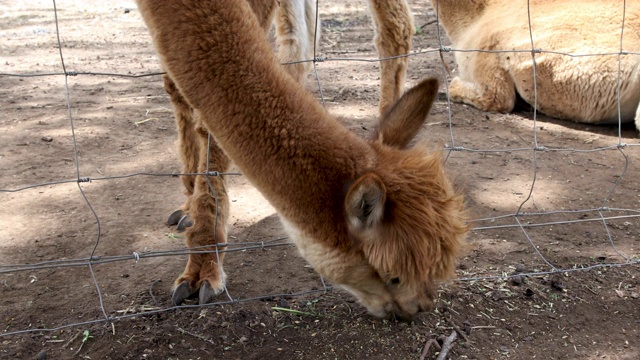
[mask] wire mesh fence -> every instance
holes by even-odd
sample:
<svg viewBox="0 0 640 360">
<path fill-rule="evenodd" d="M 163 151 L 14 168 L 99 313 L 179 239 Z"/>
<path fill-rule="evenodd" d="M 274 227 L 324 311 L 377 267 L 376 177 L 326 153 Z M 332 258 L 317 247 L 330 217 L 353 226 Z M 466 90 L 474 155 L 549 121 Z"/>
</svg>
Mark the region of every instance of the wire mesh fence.
<svg viewBox="0 0 640 360">
<path fill-rule="evenodd" d="M 219 173 L 213 169 L 202 174 L 185 174 L 175 171 L 173 166 L 154 166 L 153 162 L 136 159 L 131 166 L 117 167 L 109 176 L 91 168 L 96 157 L 113 155 L 100 153 L 99 147 L 91 157 L 86 150 L 94 135 L 85 128 L 78 132 L 78 122 L 88 122 L 83 103 L 74 100 L 74 94 L 83 91 L 122 91 L 120 82 L 124 79 L 143 90 L 153 85 L 158 91 L 140 96 L 147 101 L 157 98 L 159 106 L 168 106 L 168 98 L 161 93 L 159 66 L 150 46 L 138 51 L 119 54 L 123 59 L 121 71 L 108 71 L 109 63 L 101 65 L 101 56 L 108 58 L 108 50 L 93 58 L 80 58 L 73 50 L 88 41 L 99 45 L 109 39 L 89 39 L 94 21 L 84 22 L 84 32 L 75 30 L 73 36 L 67 36 L 58 18 L 78 2 L 45 2 L 37 5 L 44 9 L 40 18 L 30 19 L 35 25 L 26 28 L 48 39 L 30 48 L 3 48 L 7 53 L 5 70 L 13 66 L 15 71 L 0 71 L 0 79 L 6 96 L 16 89 L 25 89 L 18 81 L 38 79 L 28 84 L 36 91 L 45 81 L 62 81 L 62 85 L 49 86 L 42 96 L 46 104 L 35 104 L 27 94 L 13 94 L 6 105 L 20 108 L 15 118 L 4 121 L 4 141 L 0 148 L 3 173 L 0 185 L 0 194 L 10 206 L 25 206 L 6 210 L 4 227 L 0 232 L 5 250 L 22 242 L 38 247 L 38 218 L 42 213 L 60 211 L 38 200 L 32 202 L 16 200 L 14 194 L 37 198 L 48 192 L 62 192 L 68 196 L 80 196 L 84 208 L 77 206 L 68 219 L 82 218 L 84 232 L 78 232 L 78 252 L 41 260 L 35 255 L 27 262 L 14 262 L 14 257 L 1 256 L 0 275 L 6 276 L 37 271 L 77 268 L 87 270 L 102 316 L 75 322 L 71 316 L 58 326 L 27 326 L 3 331 L 2 336 L 33 332 L 48 332 L 70 327 L 118 320 L 176 310 L 176 306 L 159 306 L 125 314 L 106 311 L 101 290 L 110 279 L 98 280 L 95 268 L 107 264 L 143 264 L 155 272 L 145 260 L 181 256 L 210 250 L 177 246 L 171 249 L 147 250 L 144 242 L 136 241 L 137 250 L 125 253 L 101 253 L 105 235 L 113 225 L 111 217 L 107 223 L 95 208 L 100 206 L 100 193 L 113 184 L 115 193 L 132 179 L 154 178 L 153 198 L 165 197 L 158 187 L 177 193 L 175 178 L 182 175 L 230 176 L 239 178 L 240 173 Z M 460 176 L 469 184 L 479 175 L 491 187 L 503 188 L 505 201 L 499 208 L 492 208 L 489 200 L 473 214 L 471 244 L 475 237 L 495 240 L 500 248 L 500 238 L 515 237 L 522 248 L 528 248 L 527 260 L 538 264 L 529 271 L 509 273 L 507 264 L 495 264 L 495 267 L 465 269 L 456 282 L 504 279 L 514 276 L 537 276 L 640 264 L 635 228 L 640 213 L 633 175 L 637 167 L 638 141 L 624 137 L 622 118 L 617 125 L 617 134 L 600 141 L 571 142 L 572 146 L 540 138 L 545 127 L 539 123 L 537 108 L 533 106 L 530 138 L 518 142 L 472 141 L 465 131 L 457 128 L 456 107 L 450 102 L 448 84 L 445 88 L 446 101 L 439 107 L 444 117 L 444 151 L 450 167 L 460 168 L 479 159 L 488 159 L 487 168 L 473 174 L 463 169 Z M 51 145 L 47 148 L 12 142 L 25 128 L 18 124 L 30 121 L 30 110 L 35 108 L 67 121 L 67 128 L 55 131 L 70 131 L 70 141 Z M 550 193 L 548 178 L 557 170 L 547 165 L 553 158 L 590 156 L 599 155 L 596 160 L 583 158 L 566 166 L 582 167 L 590 172 L 581 179 L 567 179 L 575 182 L 563 196 L 576 199 L 561 204 L 544 200 L 539 207 L 535 200 Z M 464 50 L 450 47 L 436 16 L 430 27 L 434 36 L 432 46 L 416 49 L 409 55 L 411 59 L 430 58 L 438 67 L 435 71 L 443 77 L 449 77 L 446 56 L 456 52 L 514 52 L 510 50 Z M 551 240 L 573 232 L 576 225 L 593 227 L 587 234 L 598 234 L 580 261 L 568 266 L 553 255 L 553 248 L 573 245 Z M 313 74 L 319 100 L 325 102 L 323 75 L 331 66 L 355 63 L 375 64 L 392 58 L 329 56 L 318 49 Z M 298 296 L 330 291 L 332 287 L 318 278 L 319 285 L 304 291 L 275 291 L 255 296 L 234 295 L 227 291 L 225 299 L 206 305 L 186 305 L 181 308 L 224 305 L 283 296 Z M 292 247 L 287 238 L 279 236 L 251 241 L 232 242 L 216 245 L 216 253 L 255 251 Z M 620 51 L 614 53 L 574 54 L 534 48 L 525 52 L 531 54 L 535 74 L 536 58 L 547 53 L 573 57 L 606 56 L 639 56 L 638 49 L 623 49 L 621 32 Z M 138 34 L 125 34 L 113 28 L 113 38 L 131 37 L 140 42 L 150 42 L 140 17 L 116 20 L 138 30 Z M 20 13 L 14 9 L 5 11 L 4 37 L 21 36 L 12 27 L 26 29 L 20 21 Z M 518 167 L 508 180 L 482 172 L 498 168 L 501 158 L 516 159 Z M 29 169 L 47 163 L 71 169 L 64 178 L 51 178 L 46 169 Z M 68 158 L 47 160 L 47 151 L 52 146 L 67 148 Z M 594 188 L 582 187 L 595 177 L 594 172 L 609 178 Z M 32 63 L 29 55 L 45 49 L 48 61 Z M 134 122 L 134 128 L 157 118 L 147 110 L 143 120 Z M 16 155 L 13 146 L 32 147 Z M 107 106 L 103 119 L 116 116 Z M 126 107 L 132 103 L 118 104 L 115 100 L 110 106 Z M 42 137 L 41 142 L 51 143 L 51 137 Z M 157 137 L 158 141 L 170 138 L 169 134 Z M 506 182 L 518 191 L 506 190 Z M 132 4 L 124 13 L 135 12 Z M 79 67 L 96 67 L 96 72 Z M 120 154 L 131 149 L 123 145 Z M 124 163 L 127 157 L 114 156 Z M 124 126 L 113 123 L 100 126 Z M 77 33 L 84 35 L 85 39 L 75 37 Z M 22 236 L 24 228 L 32 228 Z M 152 69 L 138 72 L 136 68 Z M 136 142 L 134 135 L 128 141 Z"/>
</svg>

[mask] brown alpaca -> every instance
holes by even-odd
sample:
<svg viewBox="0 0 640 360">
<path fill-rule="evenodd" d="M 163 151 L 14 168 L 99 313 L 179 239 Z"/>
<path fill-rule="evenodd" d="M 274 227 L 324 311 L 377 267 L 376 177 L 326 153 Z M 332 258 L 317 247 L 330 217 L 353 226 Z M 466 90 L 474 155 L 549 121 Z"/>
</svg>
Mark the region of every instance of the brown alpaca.
<svg viewBox="0 0 640 360">
<path fill-rule="evenodd" d="M 207 131 L 212 134 L 211 148 L 216 151 L 210 169 L 224 170 L 232 159 L 245 175 L 277 210 L 287 231 L 305 259 L 323 276 L 347 289 L 376 317 L 392 313 L 407 318 L 418 312 L 432 308 L 435 281 L 451 277 L 467 230 L 462 197 L 455 193 L 443 170 L 440 157 L 421 148 L 408 146 L 425 120 L 438 89 L 437 80 L 427 79 L 404 94 L 381 119 L 374 139 L 367 141 L 359 138 L 326 113 L 313 96 L 282 69 L 272 52 L 263 28 L 246 2 L 178 0 L 138 0 L 138 5 L 153 38 L 162 63 L 172 81 L 174 94 L 192 109 L 200 137 L 204 139 Z M 212 198 L 192 200 L 193 225 L 189 230 L 188 247 L 226 242 L 225 225 L 229 204 L 222 177 L 212 177 L 217 202 Z M 190 254 L 186 269 L 176 282 L 174 298 L 177 304 L 193 292 L 199 291 L 201 304 L 224 290 L 225 282 L 221 256 L 214 254 Z M 198 199 L 201 181 L 197 178 L 193 198 Z M 217 222 L 206 221 L 217 217 Z"/>
<path fill-rule="evenodd" d="M 314 41 L 318 43 L 320 36 L 320 28 L 316 13 L 316 0 L 248 0 L 264 31 L 268 31 L 275 13 L 275 19 L 279 58 L 281 63 L 285 63 L 287 72 L 298 82 L 304 83 L 304 77 L 309 70 L 311 62 L 315 55 Z M 375 43 L 381 58 L 405 55 L 410 51 L 414 30 L 413 19 L 406 0 L 368 0 L 369 8 L 374 21 L 375 31 Z M 165 89 L 171 97 L 175 112 L 179 137 L 179 148 L 183 165 L 183 173 L 196 173 L 205 171 L 208 167 L 204 162 L 206 157 L 200 158 L 200 151 L 206 152 L 209 141 L 206 133 L 195 130 L 196 126 L 191 108 L 182 98 L 169 77 L 164 76 Z M 407 56 L 381 61 L 381 93 L 379 105 L 380 113 L 384 114 L 398 99 L 402 93 L 408 62 Z M 182 207 L 171 214 L 168 220 L 168 225 L 177 225 L 177 230 L 182 231 L 194 223 L 188 216 L 191 199 L 188 199 Z M 188 198 L 195 193 L 196 176 L 181 176 Z M 201 182 L 202 187 L 199 192 L 203 201 L 205 195 L 211 189 L 207 182 Z M 218 151 L 216 145 L 210 143 L 209 152 L 215 155 Z M 200 132 L 202 136 L 196 136 Z"/>
<path fill-rule="evenodd" d="M 170 97 L 174 110 L 179 139 L 178 147 L 184 174 L 203 173 L 209 169 L 213 170 L 224 171 L 230 167 L 230 163 L 213 138 L 211 138 L 205 128 L 199 125 L 192 108 L 184 99 L 169 76 L 163 75 L 164 87 Z M 177 225 L 177 230 L 182 231 L 193 225 L 193 221 L 188 214 L 193 213 L 193 217 L 198 211 L 189 212 L 192 202 L 201 209 L 216 209 L 216 205 L 210 201 L 214 189 L 222 190 L 220 200 L 227 201 L 224 182 L 223 178 L 206 178 L 189 175 L 182 175 L 181 179 L 186 190 L 187 200 L 182 207 L 171 214 L 167 222 L 170 225 Z M 217 221 L 215 216 L 209 220 L 210 211 L 199 212 L 201 219 L 200 228 L 189 231 L 186 235 L 188 243 L 200 243 L 196 240 L 191 241 L 190 237 L 207 237 L 213 229 L 209 229 L 203 225 L 216 222 L 215 230 L 219 229 L 221 238 L 225 238 L 225 226 L 227 213 L 214 213 L 219 215 Z M 277 0 L 247 0 L 265 32 L 269 30 L 278 4 Z M 297 65 L 286 68 L 293 77 L 301 81 L 302 77 L 301 72 L 306 69 Z M 293 43 L 285 43 L 282 48 L 286 48 L 288 52 L 297 51 Z M 290 13 L 289 8 L 285 4 L 281 4 L 280 13 Z M 300 0 L 284 0 L 289 1 L 300 2 Z M 307 12 L 311 9 L 307 6 Z M 210 159 L 208 164 L 206 158 Z"/>
<path fill-rule="evenodd" d="M 640 48 L 640 3 L 636 1 L 625 2 L 618 0 L 587 0 L 565 1 L 543 0 L 520 1 L 506 0 L 431 0 L 454 47 L 461 50 L 503 50 L 507 52 L 454 52 L 459 72 L 451 81 L 450 92 L 452 100 L 465 103 L 486 111 L 509 112 L 513 110 L 517 95 L 546 115 L 584 123 L 617 123 L 619 116 L 624 123 L 634 121 L 640 131 L 640 56 L 633 54 L 616 55 L 622 50 L 637 52 Z M 533 63 L 531 53 L 533 36 L 533 48 L 550 52 L 535 54 L 536 70 L 537 100 L 534 96 Z M 579 54 L 610 54 L 604 55 L 571 57 L 553 52 Z"/>
</svg>

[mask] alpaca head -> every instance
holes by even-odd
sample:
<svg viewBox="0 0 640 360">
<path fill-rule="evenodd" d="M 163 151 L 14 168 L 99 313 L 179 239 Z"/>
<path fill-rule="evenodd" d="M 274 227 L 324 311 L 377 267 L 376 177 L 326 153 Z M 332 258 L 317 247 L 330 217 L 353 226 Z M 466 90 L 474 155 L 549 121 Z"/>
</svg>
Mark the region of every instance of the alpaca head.
<svg viewBox="0 0 640 360">
<path fill-rule="evenodd" d="M 393 313 L 407 319 L 419 311 L 432 310 L 436 281 L 449 278 L 453 275 L 456 258 L 460 251 L 467 229 L 462 197 L 456 193 L 444 172 L 440 156 L 427 153 L 424 149 L 406 147 L 423 123 L 437 93 L 438 82 L 430 78 L 408 91 L 382 119 L 372 146 L 376 150 L 378 162 L 374 169 L 361 175 L 351 186 L 345 199 L 345 214 L 351 236 L 357 238 L 371 271 L 361 273 L 362 279 L 353 282 L 347 287 L 374 315 L 383 316 Z"/>
</svg>

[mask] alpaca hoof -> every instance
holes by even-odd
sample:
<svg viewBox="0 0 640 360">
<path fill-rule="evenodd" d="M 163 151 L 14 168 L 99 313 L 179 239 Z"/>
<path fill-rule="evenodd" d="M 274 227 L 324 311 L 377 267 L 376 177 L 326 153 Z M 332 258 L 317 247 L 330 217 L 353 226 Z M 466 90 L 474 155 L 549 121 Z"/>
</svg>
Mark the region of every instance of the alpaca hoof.
<svg viewBox="0 0 640 360">
<path fill-rule="evenodd" d="M 172 297 L 172 301 L 175 306 L 179 306 L 183 303 L 185 299 L 191 298 L 195 293 L 192 291 L 188 281 L 185 280 L 178 285 L 173 292 Z"/>
<path fill-rule="evenodd" d="M 208 281 L 204 281 L 201 286 L 199 292 L 199 304 L 201 305 L 211 303 L 214 298 L 224 291 L 224 285 L 217 289 L 213 289 Z"/>
<path fill-rule="evenodd" d="M 188 215 L 183 215 L 180 219 L 177 224 L 177 230 L 179 231 L 183 231 L 192 226 L 193 224 L 191 220 L 189 219 Z"/>
<path fill-rule="evenodd" d="M 181 219 L 184 215 L 184 212 L 180 209 L 176 210 L 169 216 L 169 217 L 167 221 L 167 225 L 172 226 L 177 225 Z"/>
</svg>

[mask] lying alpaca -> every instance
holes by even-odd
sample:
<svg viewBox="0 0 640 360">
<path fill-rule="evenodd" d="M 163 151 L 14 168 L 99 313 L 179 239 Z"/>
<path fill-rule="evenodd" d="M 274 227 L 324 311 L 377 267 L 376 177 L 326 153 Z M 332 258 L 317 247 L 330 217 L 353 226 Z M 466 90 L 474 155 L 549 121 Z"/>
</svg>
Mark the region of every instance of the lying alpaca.
<svg viewBox="0 0 640 360">
<path fill-rule="evenodd" d="M 462 197 L 455 193 L 443 170 L 439 156 L 408 145 L 423 124 L 439 87 L 436 79 L 425 80 L 402 96 L 381 119 L 374 140 L 365 141 L 349 131 L 326 113 L 313 96 L 282 69 L 272 52 L 263 29 L 247 2 L 179 0 L 138 0 L 138 6 L 152 35 L 162 63 L 172 81 L 174 94 L 193 110 L 201 139 L 209 131 L 214 137 L 211 147 L 215 152 L 211 169 L 226 169 L 231 158 L 245 175 L 277 210 L 286 229 L 303 256 L 321 275 L 352 292 L 373 315 L 381 317 L 391 313 L 404 317 L 432 308 L 434 281 L 451 277 L 467 229 Z M 211 254 L 191 254 L 185 271 L 177 281 L 174 299 L 178 303 L 191 293 L 199 290 L 200 302 L 207 302 L 226 286 L 221 257 Z M 214 245 L 225 241 L 225 224 L 229 204 L 222 177 L 213 177 L 218 204 L 209 196 L 193 203 L 194 222 L 187 245 Z M 201 222 L 206 218 L 217 211 L 218 222 Z M 194 199 L 199 195 L 200 177 L 196 184 Z"/>
<path fill-rule="evenodd" d="M 529 1 L 493 0 L 460 1 L 456 0 L 432 0 L 441 21 L 455 49 L 470 50 L 523 50 L 523 52 L 455 52 L 459 73 L 451 82 L 450 93 L 453 101 L 466 103 L 486 111 L 509 112 L 514 108 L 517 92 L 527 103 L 534 105 L 533 67 L 527 5 L 530 4 L 531 27 L 533 38 L 533 48 L 548 51 L 577 54 L 592 54 L 613 53 L 616 55 L 573 57 L 551 53 L 535 54 L 537 89 L 537 109 L 550 116 L 586 123 L 609 123 L 618 121 L 618 51 L 622 50 L 640 52 L 640 2 L 626 2 L 626 19 L 622 45 L 623 2 L 618 0 L 592 0 L 566 1 L 534 0 Z M 640 130 L 640 55 L 622 55 L 620 59 L 620 116 L 623 122 L 630 122 L 635 117 L 636 127 Z"/>
</svg>

